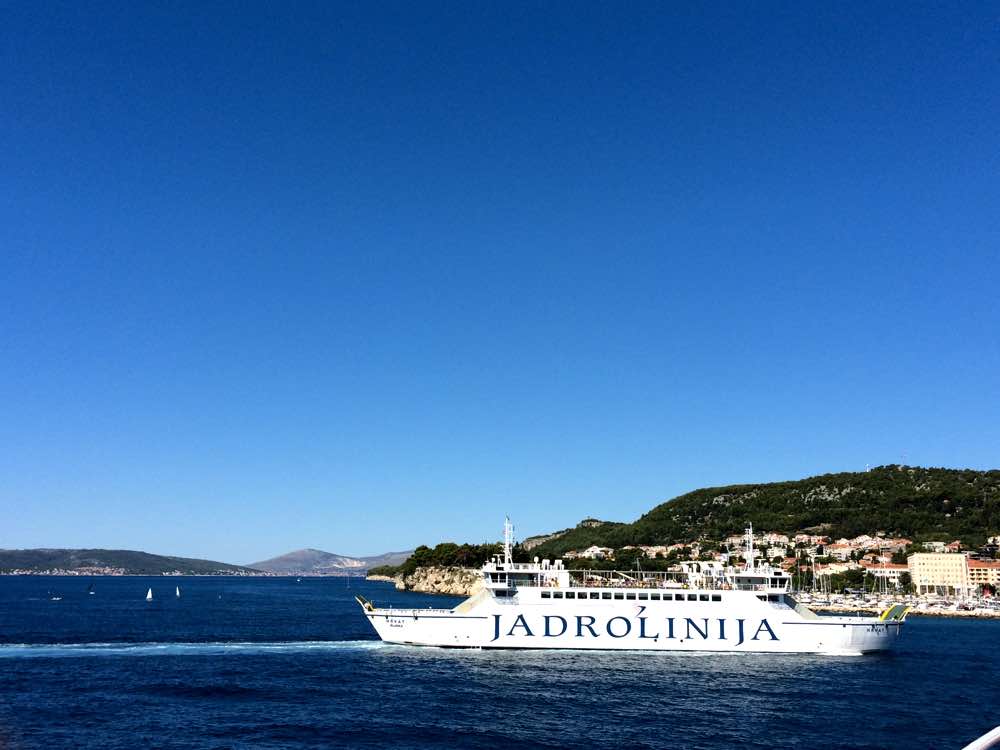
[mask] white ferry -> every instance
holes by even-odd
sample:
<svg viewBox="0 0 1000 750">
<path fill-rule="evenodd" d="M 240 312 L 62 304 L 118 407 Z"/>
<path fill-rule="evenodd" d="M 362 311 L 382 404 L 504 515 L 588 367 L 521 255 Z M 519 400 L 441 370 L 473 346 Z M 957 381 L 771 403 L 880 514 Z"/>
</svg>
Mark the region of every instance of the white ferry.
<svg viewBox="0 0 1000 750">
<path fill-rule="evenodd" d="M 879 617 L 821 617 L 793 598 L 789 573 L 755 561 L 752 528 L 747 529 L 744 565 L 737 567 L 702 561 L 681 563 L 681 570 L 670 573 L 567 570 L 561 560 L 518 563 L 512 561 L 513 529 L 508 519 L 505 525 L 503 553 L 482 566 L 483 590 L 451 609 L 411 609 L 379 608 L 360 596 L 356 598 L 382 641 L 400 644 L 445 647 L 750 652 L 855 655 L 886 650 L 899 638 L 909 608 L 899 605 L 887 608 Z"/>
</svg>

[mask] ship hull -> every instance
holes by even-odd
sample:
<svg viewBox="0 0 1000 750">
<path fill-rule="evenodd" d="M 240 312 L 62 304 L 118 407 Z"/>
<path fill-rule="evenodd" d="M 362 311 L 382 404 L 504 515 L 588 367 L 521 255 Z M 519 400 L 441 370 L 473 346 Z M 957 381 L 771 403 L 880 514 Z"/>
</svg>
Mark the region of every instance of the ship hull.
<svg viewBox="0 0 1000 750">
<path fill-rule="evenodd" d="M 606 606 L 601 603 L 578 602 L 573 606 L 523 605 L 486 598 L 476 606 L 451 610 L 430 610 L 367 609 L 364 613 L 383 641 L 400 644 L 447 647 L 518 649 L 565 649 L 795 653 L 855 655 L 888 650 L 901 635 L 902 621 L 885 622 L 873 617 L 820 617 L 788 607 L 771 607 L 749 596 L 743 608 L 705 603 L 698 606 L 664 602 L 653 605 Z"/>
</svg>

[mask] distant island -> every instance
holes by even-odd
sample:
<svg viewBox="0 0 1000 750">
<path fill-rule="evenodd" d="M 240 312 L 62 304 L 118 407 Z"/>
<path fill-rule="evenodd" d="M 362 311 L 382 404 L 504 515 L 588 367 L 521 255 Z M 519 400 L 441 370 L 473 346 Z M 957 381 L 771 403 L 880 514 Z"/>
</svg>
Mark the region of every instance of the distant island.
<svg viewBox="0 0 1000 750">
<path fill-rule="evenodd" d="M 229 575 L 240 576 L 263 575 L 262 571 L 247 567 L 208 560 L 158 555 L 132 550 L 82 549 L 21 549 L 17 550 L 0 550 L 0 574 L 13 575 Z"/>
<path fill-rule="evenodd" d="M 0 575 L 179 575 L 272 576 L 292 575 L 301 576 L 338 576 L 351 575 L 364 576 L 370 568 L 380 565 L 396 565 L 411 557 L 412 551 L 392 552 L 369 557 L 355 558 L 313 549 L 300 550 L 247 566 L 200 559 L 158 555 L 131 550 L 83 549 L 18 549 L 14 550 L 0 550 Z"/>
</svg>

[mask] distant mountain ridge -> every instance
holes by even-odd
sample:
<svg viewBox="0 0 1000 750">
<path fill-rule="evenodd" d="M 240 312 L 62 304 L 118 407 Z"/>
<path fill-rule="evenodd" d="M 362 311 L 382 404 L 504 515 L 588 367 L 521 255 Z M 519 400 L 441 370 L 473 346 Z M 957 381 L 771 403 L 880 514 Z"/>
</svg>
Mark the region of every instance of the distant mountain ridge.
<svg viewBox="0 0 1000 750">
<path fill-rule="evenodd" d="M 368 557 L 351 557 L 312 548 L 306 548 L 258 562 L 253 563 L 248 567 L 280 575 L 363 575 L 371 568 L 387 565 L 399 565 L 411 555 L 413 551 L 390 552 Z"/>
<path fill-rule="evenodd" d="M 258 575 L 260 571 L 247 567 L 208 560 L 159 555 L 133 550 L 83 549 L 59 549 L 39 548 L 35 549 L 0 549 L 0 574 L 16 572 L 36 573 L 53 572 L 81 572 L 97 574 L 144 575 L 178 574 L 185 575 Z"/>
</svg>

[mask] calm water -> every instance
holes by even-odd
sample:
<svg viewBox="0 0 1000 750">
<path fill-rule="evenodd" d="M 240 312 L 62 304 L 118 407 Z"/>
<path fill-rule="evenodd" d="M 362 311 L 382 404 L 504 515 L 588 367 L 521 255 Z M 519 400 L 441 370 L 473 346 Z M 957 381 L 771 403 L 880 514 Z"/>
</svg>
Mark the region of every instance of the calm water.
<svg viewBox="0 0 1000 750">
<path fill-rule="evenodd" d="M 353 602 L 353 593 L 400 606 L 447 605 L 457 600 L 394 592 L 390 585 L 333 579 L 95 578 L 96 595 L 86 595 L 86 578 L 0 578 L 0 748 L 255 748 L 384 747 L 661 748 L 958 748 L 1000 722 L 1000 622 L 911 618 L 900 649 L 894 655 L 846 658 L 750 655 L 667 655 L 584 652 L 478 652 L 399 647 L 380 644 Z M 142 599 L 151 585 L 156 599 L 150 604 Z M 49 591 L 65 598 L 51 602 Z"/>
</svg>

